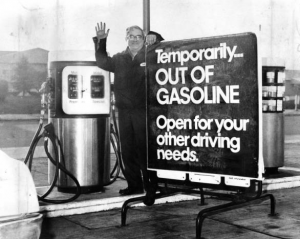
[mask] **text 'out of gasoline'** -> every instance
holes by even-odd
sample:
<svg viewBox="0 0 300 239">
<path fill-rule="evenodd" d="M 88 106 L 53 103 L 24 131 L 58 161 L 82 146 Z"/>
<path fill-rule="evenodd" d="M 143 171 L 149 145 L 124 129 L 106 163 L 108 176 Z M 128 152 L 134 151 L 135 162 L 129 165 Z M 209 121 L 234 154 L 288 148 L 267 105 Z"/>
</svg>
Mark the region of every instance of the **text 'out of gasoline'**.
<svg viewBox="0 0 300 239">
<path fill-rule="evenodd" d="M 156 94 L 157 102 L 161 105 L 184 104 L 182 105 L 195 104 L 218 104 L 222 103 L 229 104 L 239 104 L 239 85 L 227 85 L 223 87 L 215 85 L 209 87 L 205 85 L 209 83 L 211 78 L 214 74 L 214 65 L 207 65 L 203 66 L 197 65 L 190 69 L 183 64 L 191 61 L 195 62 L 205 60 L 228 59 L 228 63 L 232 62 L 233 58 L 244 57 L 243 53 L 236 54 L 237 46 L 229 47 L 226 43 L 222 43 L 217 47 L 202 49 L 194 49 L 190 51 L 185 50 L 172 52 L 164 52 L 163 48 L 155 51 L 157 55 L 157 64 L 174 63 L 180 63 L 180 66 L 174 69 L 170 68 L 167 69 L 163 67 L 157 70 L 155 76 L 156 83 L 160 85 L 160 87 Z M 197 115 L 192 119 L 176 119 L 168 118 L 163 115 L 159 115 L 156 120 L 156 126 L 166 132 L 157 136 L 156 143 L 160 146 L 181 146 L 186 148 L 182 151 L 178 150 L 162 149 L 157 149 L 157 159 L 178 161 L 179 160 L 195 162 L 199 161 L 196 151 L 193 149 L 199 147 L 228 148 L 234 153 L 240 152 L 240 137 L 221 137 L 222 130 L 231 131 L 231 130 L 240 131 L 246 131 L 249 119 L 205 119 L 201 118 Z M 203 134 L 199 132 L 193 136 L 172 134 L 172 129 L 199 130 L 203 131 L 212 129 L 212 123 L 217 127 L 217 136 L 211 137 L 207 132 Z M 192 88 L 185 87 L 187 71 L 194 84 Z M 165 87 L 168 85 L 175 86 L 178 84 L 184 85 L 179 89 L 172 87 Z"/>
</svg>

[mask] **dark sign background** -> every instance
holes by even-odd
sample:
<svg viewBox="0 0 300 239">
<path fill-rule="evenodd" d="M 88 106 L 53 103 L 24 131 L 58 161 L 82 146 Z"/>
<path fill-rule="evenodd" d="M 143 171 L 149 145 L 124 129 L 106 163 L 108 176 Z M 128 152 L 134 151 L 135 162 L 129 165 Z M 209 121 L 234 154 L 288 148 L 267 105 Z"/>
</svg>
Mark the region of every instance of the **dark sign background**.
<svg viewBox="0 0 300 239">
<path fill-rule="evenodd" d="M 259 131 L 258 127 L 259 121 L 258 83 L 257 60 L 257 43 L 256 36 L 251 33 L 199 39 L 163 42 L 149 48 L 146 59 L 147 63 L 147 112 L 148 146 L 148 168 L 153 169 L 157 169 L 207 173 L 214 174 L 231 175 L 258 178 Z M 227 130 L 223 129 L 221 132 L 222 137 L 240 137 L 240 151 L 234 154 L 229 148 L 207 147 L 193 147 L 189 142 L 189 146 L 167 146 L 165 145 L 159 146 L 156 142 L 157 135 L 165 135 L 166 129 L 159 129 L 156 124 L 156 120 L 159 115 L 163 115 L 169 119 L 193 119 L 198 115 L 200 119 L 248 119 L 247 130 L 243 131 Z M 157 92 L 161 87 L 166 88 L 170 93 L 173 87 L 179 89 L 185 86 L 191 89 L 196 86 L 202 87 L 207 86 L 209 90 L 213 86 L 221 86 L 223 90 L 227 85 L 239 85 L 239 104 L 224 103 L 216 104 L 179 104 L 175 103 L 162 105 L 157 102 Z M 178 62 L 164 63 L 157 63 L 157 56 L 156 49 L 163 49 L 164 52 L 188 51 L 219 47 L 221 43 L 225 43 L 230 48 L 237 46 L 235 54 L 243 53 L 243 57 L 237 57 L 228 62 L 228 57 L 225 59 L 219 59 L 195 61 L 189 61 L 182 65 Z M 175 85 L 168 83 L 162 86 L 157 83 L 155 77 L 157 71 L 162 68 L 172 68 L 173 76 L 175 79 L 175 68 L 184 66 L 189 67 L 185 74 L 185 84 L 179 83 Z M 197 153 L 198 162 L 167 160 L 157 159 L 157 149 L 171 150 L 172 151 L 177 150 L 182 151 L 188 147 Z M 214 75 L 210 77 L 209 83 L 205 83 L 197 84 L 192 81 L 190 74 L 192 69 L 196 66 L 200 66 L 204 67 L 207 65 L 214 65 Z M 187 135 L 191 137 L 195 135 L 199 132 L 203 135 L 207 132 L 211 138 L 217 136 L 217 127 L 213 124 L 212 129 L 203 131 L 192 129 L 174 129 L 170 132 L 174 135 Z"/>
</svg>

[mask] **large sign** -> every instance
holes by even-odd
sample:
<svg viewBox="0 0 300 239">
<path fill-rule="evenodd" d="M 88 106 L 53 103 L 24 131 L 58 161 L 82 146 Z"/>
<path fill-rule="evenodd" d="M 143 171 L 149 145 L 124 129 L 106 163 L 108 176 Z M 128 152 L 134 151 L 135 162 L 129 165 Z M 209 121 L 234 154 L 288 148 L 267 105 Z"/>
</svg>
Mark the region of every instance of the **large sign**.
<svg viewBox="0 0 300 239">
<path fill-rule="evenodd" d="M 224 175 L 226 184 L 233 185 L 249 186 L 249 179 L 262 179 L 261 168 L 259 126 L 260 117 L 259 106 L 259 93 L 257 51 L 257 40 L 255 35 L 250 32 L 245 34 L 177 41 L 163 42 L 153 47 L 148 49 L 146 60 L 147 68 L 147 112 L 148 146 L 148 169 L 157 171 L 159 177 L 183 180 L 188 176 L 190 181 L 219 184 Z"/>
</svg>

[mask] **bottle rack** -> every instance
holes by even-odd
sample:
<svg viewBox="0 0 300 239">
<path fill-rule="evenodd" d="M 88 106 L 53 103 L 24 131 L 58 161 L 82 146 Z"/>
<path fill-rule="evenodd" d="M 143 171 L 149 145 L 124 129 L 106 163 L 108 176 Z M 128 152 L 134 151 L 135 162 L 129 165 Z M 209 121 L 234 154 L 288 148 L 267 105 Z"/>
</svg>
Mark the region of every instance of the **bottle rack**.
<svg viewBox="0 0 300 239">
<path fill-rule="evenodd" d="M 271 66 L 262 66 L 262 109 L 264 113 L 276 113 L 283 112 L 284 110 L 284 101 L 285 83 L 284 85 L 285 79 L 285 73 L 284 71 L 285 67 L 279 66 L 281 67 Z"/>
</svg>

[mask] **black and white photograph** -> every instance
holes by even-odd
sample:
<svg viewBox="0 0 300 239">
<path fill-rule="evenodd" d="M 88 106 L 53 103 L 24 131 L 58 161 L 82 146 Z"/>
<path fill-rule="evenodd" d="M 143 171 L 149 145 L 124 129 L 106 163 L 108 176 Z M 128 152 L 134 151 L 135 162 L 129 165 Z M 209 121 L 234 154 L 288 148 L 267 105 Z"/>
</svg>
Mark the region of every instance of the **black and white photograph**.
<svg viewBox="0 0 300 239">
<path fill-rule="evenodd" d="M 44 0 L 2 0 L 0 12 L 0 239 L 175 239 L 300 239 L 300 1 L 295 0 Z"/>
</svg>

